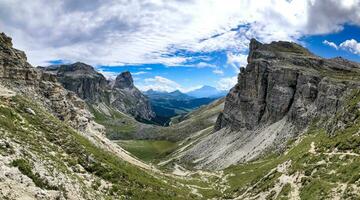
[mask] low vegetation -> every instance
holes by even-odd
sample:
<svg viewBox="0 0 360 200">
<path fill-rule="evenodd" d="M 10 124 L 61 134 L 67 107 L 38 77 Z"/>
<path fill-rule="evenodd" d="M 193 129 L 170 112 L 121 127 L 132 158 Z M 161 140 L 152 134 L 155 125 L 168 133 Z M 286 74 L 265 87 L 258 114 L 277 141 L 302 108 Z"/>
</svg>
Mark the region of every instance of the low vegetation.
<svg viewBox="0 0 360 200">
<path fill-rule="evenodd" d="M 146 161 L 152 161 L 160 159 L 164 157 L 173 151 L 177 146 L 177 144 L 173 142 L 162 140 L 119 140 L 121 141 L 117 141 L 117 142 L 120 146 L 134 155 L 140 159 Z"/>
<path fill-rule="evenodd" d="M 192 199 L 197 197 L 190 193 L 186 189 L 176 184 L 175 180 L 146 172 L 120 159 L 116 155 L 98 147 L 64 123 L 49 114 L 34 103 L 27 100 L 19 96 L 15 96 L 8 102 L 1 101 L 0 112 L 0 124 L 1 130 L 6 132 L 6 137 L 27 148 L 23 152 L 24 156 L 32 156 L 47 162 L 46 166 L 50 169 L 55 169 L 71 177 L 81 185 L 81 178 L 72 172 L 71 168 L 79 164 L 86 172 L 112 184 L 105 189 L 105 193 L 111 197 L 116 197 L 125 196 L 135 199 Z M 25 175 L 32 179 L 35 184 L 40 188 L 57 190 L 58 188 L 52 186 L 39 174 L 35 172 L 30 161 L 20 157 L 12 162 L 12 166 L 16 167 Z M 95 192 L 93 188 L 83 185 L 84 189 L 90 193 Z M 24 112 L 27 108 L 31 108 L 37 115 L 34 115 Z"/>
</svg>

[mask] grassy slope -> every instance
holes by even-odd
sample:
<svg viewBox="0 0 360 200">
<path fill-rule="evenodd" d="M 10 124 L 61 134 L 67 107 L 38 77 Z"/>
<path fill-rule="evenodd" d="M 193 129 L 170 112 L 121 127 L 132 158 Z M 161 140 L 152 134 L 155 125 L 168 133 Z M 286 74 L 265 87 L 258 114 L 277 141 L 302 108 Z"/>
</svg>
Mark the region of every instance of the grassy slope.
<svg viewBox="0 0 360 200">
<path fill-rule="evenodd" d="M 146 161 L 155 161 L 165 157 L 177 148 L 186 145 L 189 141 L 182 142 L 182 145 L 178 146 L 179 142 L 192 134 L 210 127 L 214 125 L 214 120 L 223 108 L 224 99 L 220 99 L 208 105 L 203 106 L 196 110 L 191 112 L 180 119 L 176 119 L 171 126 L 167 127 L 154 126 L 150 125 L 144 125 L 121 113 L 110 109 L 111 116 L 107 115 L 95 108 L 89 105 L 90 109 L 95 117 L 95 121 L 105 126 L 106 128 L 106 133 L 108 138 L 114 140 L 122 140 L 117 143 L 134 155 Z M 143 135 L 139 136 L 139 131 Z"/>
<path fill-rule="evenodd" d="M 171 152 L 176 148 L 177 144 L 173 142 L 161 140 L 121 140 L 116 142 L 126 150 L 130 152 L 134 155 L 142 160 L 147 161 L 152 161 L 161 158 L 165 156 Z"/>
<path fill-rule="evenodd" d="M 287 175 L 293 176 L 297 173 L 304 175 L 301 179 L 299 193 L 301 199 L 331 199 L 334 195 L 338 195 L 343 199 L 360 199 L 359 189 L 360 185 L 360 148 L 360 137 L 359 133 L 360 129 L 360 113 L 358 104 L 360 103 L 360 93 L 358 90 L 349 100 L 347 109 L 344 113 L 354 113 L 354 121 L 349 123 L 347 127 L 343 130 L 338 130 L 335 135 L 331 137 L 321 128 L 312 127 L 304 137 L 297 143 L 292 144 L 286 154 L 280 155 L 272 155 L 247 164 L 232 166 L 225 170 L 225 173 L 231 175 L 228 179 L 230 187 L 226 192 L 228 196 L 238 196 L 248 191 L 249 196 L 254 196 L 262 192 L 270 191 L 278 181 L 278 177 L 282 174 L 275 170 L 271 173 L 269 173 L 279 165 L 287 161 L 291 161 L 291 165 L 288 170 Z M 289 184 L 285 184 L 277 199 L 289 199 L 290 190 L 294 190 Z M 315 153 L 309 152 L 312 143 L 315 147 Z M 269 192 L 268 196 L 269 200 L 273 194 Z M 342 185 L 346 185 L 343 190 L 340 189 Z M 344 115 L 339 117 L 343 119 Z M 337 150 L 337 153 L 331 153 Z"/>
<path fill-rule="evenodd" d="M 202 177 L 198 175 L 194 175 L 191 179 L 177 180 L 185 184 L 200 187 L 198 190 L 205 198 L 213 198 L 226 197 L 233 198 L 246 194 L 242 197 L 252 197 L 259 198 L 262 193 L 269 199 L 289 199 L 294 192 L 298 190 L 298 195 L 303 199 L 331 199 L 334 195 L 338 195 L 343 199 L 359 199 L 360 183 L 360 158 L 359 154 L 360 138 L 359 132 L 360 124 L 359 113 L 360 92 L 356 90 L 351 97 L 349 97 L 348 104 L 345 111 L 338 116 L 339 120 L 345 119 L 348 112 L 352 114 L 352 120 L 348 122 L 345 129 L 336 131 L 335 136 L 330 136 L 320 126 L 316 125 L 312 126 L 306 134 L 297 141 L 290 143 L 288 148 L 287 153 L 279 155 L 269 155 L 249 163 L 233 166 L 225 169 L 222 178 L 211 177 L 209 181 L 203 181 Z M 203 108 L 203 111 L 199 110 L 192 113 L 181 122 L 173 125 L 173 127 L 186 128 L 195 124 L 202 120 L 201 116 L 210 116 L 211 111 L 205 115 L 207 109 Z M 155 150 L 151 143 L 155 141 L 145 143 L 142 141 L 132 141 L 126 144 L 130 148 L 135 144 L 139 144 L 139 148 L 133 148 L 133 153 L 144 153 L 148 159 Z M 300 174 L 301 175 L 297 182 L 293 184 L 287 183 L 282 185 L 279 181 L 281 176 L 293 177 Z M 291 160 L 291 165 L 287 168 L 286 172 L 275 170 L 278 166 Z M 310 152 L 312 143 L 315 147 L 315 153 Z M 276 193 L 275 187 L 281 187 Z M 226 188 L 222 193 L 220 188 Z M 338 154 L 331 153 L 336 150 Z M 294 184 L 298 187 L 294 189 Z M 185 140 L 184 144 L 188 144 Z"/>
<path fill-rule="evenodd" d="M 115 110 L 109 109 L 110 116 L 105 114 L 98 109 L 93 106 L 89 105 L 88 106 L 95 118 L 94 120 L 98 123 L 104 125 L 106 128 L 106 134 L 109 139 L 129 139 L 133 138 L 133 134 L 137 131 L 138 122 L 132 118 L 122 113 Z"/>
<path fill-rule="evenodd" d="M 70 176 L 74 176 L 77 181 L 76 175 L 72 173 L 69 167 L 79 164 L 89 173 L 93 174 L 100 179 L 110 182 L 112 185 L 106 193 L 109 196 L 114 196 L 125 195 L 135 199 L 183 199 L 194 198 L 185 189 L 178 186 L 172 186 L 174 181 L 165 177 L 159 178 L 123 161 L 113 154 L 110 153 L 97 147 L 70 127 L 51 115 L 35 104 L 20 96 L 16 96 L 8 100 L 1 99 L 0 104 L 0 128 L 7 134 L 1 134 L 0 137 L 4 137 L 12 140 L 27 148 L 32 153 L 22 159 L 16 162 L 12 165 L 20 167 L 30 176 L 29 167 L 32 160 L 31 154 L 39 156 L 44 160 L 49 160 L 55 168 Z M 23 111 L 28 107 L 35 111 L 35 116 Z M 84 193 L 92 192 L 94 190 L 84 185 Z M 0 148 L 0 153 L 4 155 L 10 153 Z M 49 154 L 49 152 L 54 152 L 54 154 Z M 77 182 L 81 185 L 81 180 Z M 165 179 L 167 183 L 163 182 Z"/>
</svg>

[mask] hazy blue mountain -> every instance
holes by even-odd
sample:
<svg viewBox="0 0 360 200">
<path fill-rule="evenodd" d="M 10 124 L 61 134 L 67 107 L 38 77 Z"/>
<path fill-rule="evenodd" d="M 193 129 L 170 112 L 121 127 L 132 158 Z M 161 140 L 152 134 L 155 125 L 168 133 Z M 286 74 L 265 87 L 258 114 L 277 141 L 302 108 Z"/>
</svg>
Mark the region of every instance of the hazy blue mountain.
<svg viewBox="0 0 360 200">
<path fill-rule="evenodd" d="M 211 97 L 209 98 L 198 98 L 187 95 L 178 90 L 171 92 L 156 91 L 152 90 L 149 90 L 143 93 L 150 99 L 150 103 L 154 112 L 156 113 L 156 119 L 152 119 L 158 124 L 165 125 L 170 121 L 172 117 L 179 115 L 183 115 L 195 109 L 200 107 L 200 106 L 208 104 L 216 99 Z"/>
<path fill-rule="evenodd" d="M 143 93 L 146 95 L 150 98 L 153 99 L 168 99 L 185 100 L 193 99 L 195 98 L 190 96 L 186 94 L 185 94 L 178 90 L 176 90 L 172 92 L 155 91 L 151 89 Z"/>
<path fill-rule="evenodd" d="M 226 95 L 228 91 L 222 90 L 218 90 L 217 88 L 210 86 L 205 85 L 198 89 L 193 90 L 187 93 L 186 94 L 193 97 L 198 98 L 217 98 L 222 97 Z"/>
</svg>

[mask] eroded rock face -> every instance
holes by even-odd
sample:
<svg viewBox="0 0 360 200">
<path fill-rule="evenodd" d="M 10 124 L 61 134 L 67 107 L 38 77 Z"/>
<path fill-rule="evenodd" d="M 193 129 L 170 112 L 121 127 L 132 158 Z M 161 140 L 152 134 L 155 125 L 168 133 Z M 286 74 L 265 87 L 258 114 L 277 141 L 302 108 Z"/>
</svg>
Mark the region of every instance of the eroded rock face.
<svg viewBox="0 0 360 200">
<path fill-rule="evenodd" d="M 306 49 L 294 43 L 286 42 L 274 42 L 270 44 L 262 44 L 255 40 L 251 40 L 247 67 L 242 69 L 236 85 L 227 96 L 224 111 L 218 120 L 217 128 L 218 130 L 224 127 L 231 127 L 232 130 L 242 130 L 240 129 L 253 130 L 260 126 L 271 124 L 280 120 L 286 116 L 300 129 L 311 120 L 318 115 L 328 115 L 333 114 L 343 103 L 343 97 L 346 93 L 347 89 L 354 88 L 354 83 L 347 81 L 349 83 L 340 83 L 334 80 L 337 74 L 339 75 L 353 73 L 353 76 L 358 76 L 360 68 L 359 64 L 337 58 L 328 60 L 315 56 Z"/>
<path fill-rule="evenodd" d="M 247 68 L 241 68 L 237 84 L 231 89 L 226 98 L 224 110 L 218 117 L 215 127 L 216 132 L 208 136 L 188 150 L 183 157 L 184 162 L 190 162 L 198 168 L 220 169 L 236 163 L 249 161 L 269 151 L 282 151 L 285 147 L 287 141 L 306 131 L 308 127 L 318 119 L 322 119 L 321 125 L 331 134 L 343 124 L 336 119 L 336 115 L 346 106 L 347 97 L 355 90 L 360 88 L 360 64 L 345 60 L 341 58 L 327 59 L 320 58 L 299 45 L 288 42 L 273 42 L 269 44 L 263 44 L 253 39 L 250 43 Z"/>
<path fill-rule="evenodd" d="M 85 130 L 93 115 L 85 109 L 85 103 L 73 93 L 65 90 L 57 80 L 55 75 L 46 73 L 31 66 L 28 62 L 24 52 L 13 48 L 12 45 L 11 38 L 6 36 L 3 32 L 0 35 L 0 83 L 8 87 L 17 92 L 30 97 L 42 105 L 61 120 L 68 122 L 75 128 L 79 130 Z"/>
<path fill-rule="evenodd" d="M 133 88 L 134 86 L 132 77 L 130 73 L 131 72 L 125 71 L 127 72 L 123 72 L 116 77 L 115 82 L 113 87 L 115 88 L 122 89 L 129 88 Z"/>
<path fill-rule="evenodd" d="M 104 101 L 107 89 L 107 81 L 103 75 L 95 71 L 93 67 L 84 63 L 79 62 L 67 65 L 63 65 L 53 66 L 42 68 L 46 72 L 56 75 L 57 78 L 65 88 L 76 93 L 80 98 L 88 102 L 95 103 Z"/>
<path fill-rule="evenodd" d="M 141 93 L 134 85 L 132 77 L 130 72 L 124 72 L 118 75 L 113 83 L 109 82 L 102 74 L 97 72 L 92 66 L 78 62 L 73 64 L 44 67 L 39 68 L 47 74 L 56 76 L 59 81 L 65 88 L 76 93 L 81 98 L 91 105 L 104 104 L 111 106 L 120 111 L 131 115 L 140 120 L 150 120 L 155 117 L 155 115 L 146 96 Z"/>
<path fill-rule="evenodd" d="M 114 83 L 112 87 L 111 93 L 110 100 L 111 105 L 119 110 L 130 114 L 139 120 L 150 120 L 155 117 L 155 113 L 153 112 L 149 101 L 147 97 L 139 90 L 134 86 L 132 77 L 130 72 L 123 72 L 117 76 Z"/>
</svg>

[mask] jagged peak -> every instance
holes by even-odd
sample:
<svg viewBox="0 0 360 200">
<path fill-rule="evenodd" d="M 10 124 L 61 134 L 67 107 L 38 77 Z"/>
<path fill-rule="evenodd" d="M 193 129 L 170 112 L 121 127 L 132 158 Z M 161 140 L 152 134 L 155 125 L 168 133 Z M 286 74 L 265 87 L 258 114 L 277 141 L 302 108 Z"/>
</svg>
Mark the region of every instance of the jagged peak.
<svg viewBox="0 0 360 200">
<path fill-rule="evenodd" d="M 295 56 L 315 56 L 309 50 L 296 43 L 292 42 L 284 41 L 274 41 L 270 43 L 266 44 L 264 44 L 260 42 L 255 39 L 251 39 L 250 42 L 249 46 L 249 50 L 248 63 L 252 62 L 255 59 L 261 58 L 268 59 L 281 58 Z"/>
<path fill-rule="evenodd" d="M 58 70 L 61 72 L 76 72 L 84 72 L 92 74 L 97 74 L 96 70 L 90 65 L 89 65 L 85 63 L 80 62 L 76 62 L 72 64 L 66 64 L 60 65 L 58 66 Z"/>
<path fill-rule="evenodd" d="M 121 73 L 116 77 L 114 85 L 115 88 L 130 88 L 134 87 L 133 80 L 131 73 L 128 71 L 126 71 Z"/>
<path fill-rule="evenodd" d="M 250 51 L 258 49 L 259 47 L 263 45 L 263 44 L 254 38 L 253 37 L 250 41 L 249 48 Z"/>
<path fill-rule="evenodd" d="M 0 32 L 0 43 L 5 45 L 9 47 L 12 47 L 13 43 L 12 45 L 12 38 L 7 36 L 3 31 L 1 34 Z"/>
</svg>

